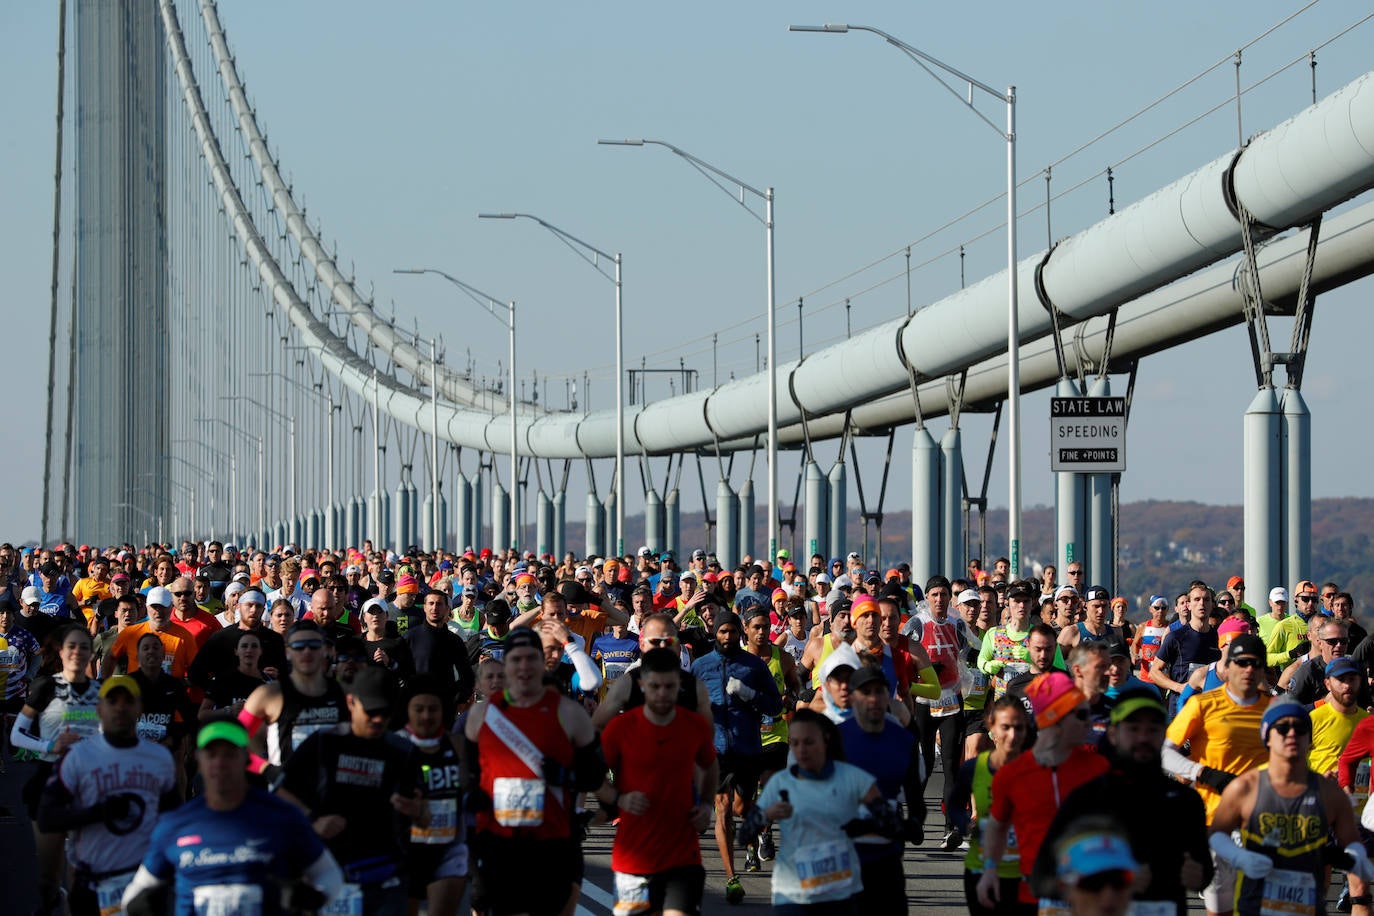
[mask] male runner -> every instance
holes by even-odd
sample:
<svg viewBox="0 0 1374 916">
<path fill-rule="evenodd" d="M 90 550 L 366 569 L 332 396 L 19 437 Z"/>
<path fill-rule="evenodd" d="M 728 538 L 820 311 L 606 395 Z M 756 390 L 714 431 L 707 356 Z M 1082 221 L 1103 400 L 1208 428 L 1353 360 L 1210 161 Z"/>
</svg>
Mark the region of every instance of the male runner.
<svg viewBox="0 0 1374 916">
<path fill-rule="evenodd" d="M 285 679 L 256 688 L 247 699 L 238 719 L 255 739 L 263 724 L 268 725 L 263 739 L 257 739 L 257 746 L 263 749 L 265 755 L 254 759 L 255 772 L 262 772 L 266 766 L 281 767 L 310 734 L 322 730 L 337 730 L 348 721 L 347 705 L 343 690 L 337 682 L 325 676 L 325 638 L 317 625 L 309 621 L 298 621 L 288 630 L 285 641 L 291 672 Z"/>
</svg>

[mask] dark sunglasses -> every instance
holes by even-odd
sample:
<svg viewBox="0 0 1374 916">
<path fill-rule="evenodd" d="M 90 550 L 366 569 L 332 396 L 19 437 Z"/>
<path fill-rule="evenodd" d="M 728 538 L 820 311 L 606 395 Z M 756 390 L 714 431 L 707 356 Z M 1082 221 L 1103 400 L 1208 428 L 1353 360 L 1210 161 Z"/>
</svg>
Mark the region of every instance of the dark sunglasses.
<svg viewBox="0 0 1374 916">
<path fill-rule="evenodd" d="M 289 643 L 287 647 L 295 651 L 316 650 L 322 650 L 324 646 L 323 640 L 308 640 L 306 641 L 297 641 Z"/>
<path fill-rule="evenodd" d="M 1284 720 L 1274 724 L 1272 730 L 1285 737 L 1295 732 L 1300 736 L 1311 735 L 1311 727 L 1310 723 L 1294 719 L 1296 720 Z"/>
<path fill-rule="evenodd" d="M 1315 601 L 1317 597 L 1316 595 L 1296 595 L 1297 600 L 1307 602 Z"/>
<path fill-rule="evenodd" d="M 1082 877 L 1077 883 L 1077 887 L 1081 890 L 1092 893 L 1100 892 L 1107 888 L 1120 890 L 1128 887 L 1131 883 L 1129 873 L 1118 870 L 1112 870 Z"/>
<path fill-rule="evenodd" d="M 193 591 L 187 590 L 178 591 L 172 592 L 174 597 L 185 597 L 193 595 Z"/>
<path fill-rule="evenodd" d="M 1229 664 L 1245 669 L 1260 666 L 1261 664 L 1260 660 L 1250 657 L 1243 657 L 1230 660 Z"/>
<path fill-rule="evenodd" d="M 1223 599 L 1219 598 L 1214 602 L 1219 606 L 1230 606 L 1234 604 L 1234 599 L 1228 598 Z"/>
<path fill-rule="evenodd" d="M 1330 646 L 1348 645 L 1350 641 L 1348 637 L 1339 637 L 1335 638 L 1322 638 L 1322 642 L 1323 642 Z"/>
</svg>

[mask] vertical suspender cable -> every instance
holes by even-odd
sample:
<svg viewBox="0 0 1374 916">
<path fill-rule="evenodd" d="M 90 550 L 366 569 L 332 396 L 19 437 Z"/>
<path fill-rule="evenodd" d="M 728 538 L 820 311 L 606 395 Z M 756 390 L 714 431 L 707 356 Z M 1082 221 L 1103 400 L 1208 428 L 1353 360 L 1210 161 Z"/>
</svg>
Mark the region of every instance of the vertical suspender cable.
<svg viewBox="0 0 1374 916">
<path fill-rule="evenodd" d="M 59 0 L 58 67 L 56 121 L 56 144 L 54 174 L 54 194 L 50 306 L 49 355 L 46 416 L 41 527 L 41 543 L 49 544 L 50 505 L 56 360 L 56 345 L 60 260 L 62 168 L 64 129 L 66 8 L 66 0 Z M 71 393 L 69 388 L 67 400 L 70 406 Z"/>
</svg>

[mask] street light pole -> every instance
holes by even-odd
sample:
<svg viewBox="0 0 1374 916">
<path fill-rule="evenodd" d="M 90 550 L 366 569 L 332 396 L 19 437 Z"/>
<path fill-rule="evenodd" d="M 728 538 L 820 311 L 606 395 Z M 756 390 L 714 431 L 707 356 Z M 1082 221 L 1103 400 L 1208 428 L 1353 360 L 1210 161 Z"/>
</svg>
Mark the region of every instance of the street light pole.
<svg viewBox="0 0 1374 916">
<path fill-rule="evenodd" d="M 1021 484 L 1020 386 L 1016 225 L 1016 171 L 1015 86 L 1010 86 L 1003 92 L 973 78 L 882 30 L 868 26 L 848 24 L 827 24 L 819 26 L 790 25 L 788 31 L 842 34 L 852 31 L 864 31 L 878 36 L 903 52 L 1005 140 L 1007 153 L 1008 313 L 1008 377 L 1007 410 L 1009 442 L 1009 493 L 1008 534 L 1010 563 L 1013 576 L 1020 577 L 1020 540 L 1022 507 Z M 1003 103 L 1006 109 L 1005 129 L 1000 127 L 975 107 L 972 96 L 976 89 Z M 962 94 L 930 68 L 935 67 L 966 87 L 966 94 Z"/>
<path fill-rule="evenodd" d="M 508 371 L 511 454 L 510 459 L 510 471 L 512 483 L 510 514 L 510 546 L 518 548 L 519 530 L 519 490 L 517 478 L 518 467 L 516 342 L 515 300 L 506 303 L 509 344 Z M 444 278 L 486 309 L 488 313 L 499 320 L 500 316 L 496 307 L 499 300 L 458 279 L 445 271 L 434 268 L 393 269 L 393 273 L 414 275 L 433 274 Z M 437 488 L 435 497 L 436 511 L 435 529 L 437 533 Z M 432 389 L 437 390 L 437 368 Z M 437 410 L 436 406 L 435 423 L 437 435 Z M 436 471 L 437 475 L 437 448 L 436 444 Z"/>
<path fill-rule="evenodd" d="M 603 276 L 614 284 L 615 294 L 616 356 L 616 460 L 615 483 L 616 517 L 616 555 L 624 557 L 624 534 L 625 502 L 624 497 L 624 461 L 625 453 L 624 430 L 624 378 L 622 324 L 623 303 L 622 298 L 622 255 L 618 252 L 612 256 L 538 217 L 527 213 L 502 212 L 498 213 L 478 213 L 478 219 L 502 219 L 511 220 L 522 218 L 534 221 L 564 242 Z M 603 259 L 614 263 L 614 272 L 608 274 L 597 259 Z M 513 481 L 513 490 L 518 488 Z"/>
<path fill-rule="evenodd" d="M 621 140 L 598 139 L 598 145 L 638 147 L 653 145 L 665 148 L 689 163 L 722 190 L 726 190 L 716 178 L 722 179 L 740 189 L 740 198 L 731 197 L 757 220 L 759 215 L 743 203 L 743 193 L 747 192 L 762 200 L 765 206 L 763 221 L 766 234 L 766 301 L 765 312 L 768 359 L 768 429 L 767 434 L 769 559 L 775 557 L 778 546 L 777 447 L 777 382 L 775 337 L 776 299 L 774 265 L 774 188 L 759 190 L 680 148 L 663 140 L 638 138 Z"/>
</svg>

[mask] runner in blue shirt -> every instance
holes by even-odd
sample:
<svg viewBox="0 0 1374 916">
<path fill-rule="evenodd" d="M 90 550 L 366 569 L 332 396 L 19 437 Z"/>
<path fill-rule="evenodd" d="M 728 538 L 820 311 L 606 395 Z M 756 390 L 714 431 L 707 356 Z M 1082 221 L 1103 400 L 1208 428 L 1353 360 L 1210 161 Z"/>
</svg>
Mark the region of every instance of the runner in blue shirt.
<svg viewBox="0 0 1374 916">
<path fill-rule="evenodd" d="M 130 913 L 167 911 L 159 898 L 173 883 L 175 916 L 191 916 L 206 911 L 276 916 L 290 909 L 318 910 L 340 893 L 344 876 L 300 809 L 247 784 L 248 732 L 233 720 L 217 720 L 201 728 L 197 740 L 197 759 L 204 782 L 205 793 L 159 818 L 143 862 L 123 896 L 122 905 Z"/>
</svg>

